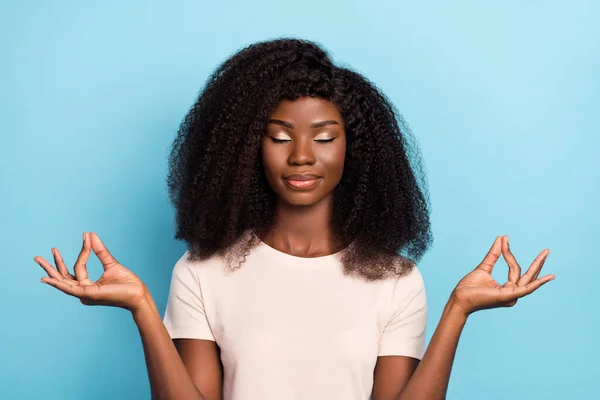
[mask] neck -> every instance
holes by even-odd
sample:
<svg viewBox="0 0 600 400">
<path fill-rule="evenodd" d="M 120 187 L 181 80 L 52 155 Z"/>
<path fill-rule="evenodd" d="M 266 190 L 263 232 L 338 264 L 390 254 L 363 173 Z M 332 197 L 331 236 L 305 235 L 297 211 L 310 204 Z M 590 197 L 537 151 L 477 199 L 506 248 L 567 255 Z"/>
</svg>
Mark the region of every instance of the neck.
<svg viewBox="0 0 600 400">
<path fill-rule="evenodd" d="M 299 257 L 317 257 L 336 253 L 341 248 L 335 242 L 330 222 L 330 218 L 332 213 L 333 197 L 329 196 L 318 203 L 310 206 L 296 206 L 279 202 L 276 207 L 276 219 L 274 227 L 261 239 L 268 245 L 280 251 Z"/>
</svg>

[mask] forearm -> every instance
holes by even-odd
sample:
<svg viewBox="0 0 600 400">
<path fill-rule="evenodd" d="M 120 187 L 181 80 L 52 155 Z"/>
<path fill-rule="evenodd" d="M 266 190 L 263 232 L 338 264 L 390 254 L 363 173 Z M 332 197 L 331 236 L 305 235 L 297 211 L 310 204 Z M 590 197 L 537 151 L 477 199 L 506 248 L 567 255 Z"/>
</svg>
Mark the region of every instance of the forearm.
<svg viewBox="0 0 600 400">
<path fill-rule="evenodd" d="M 398 400 L 432 400 L 445 399 L 452 367 L 459 339 L 467 318 L 463 311 L 457 307 L 453 301 L 449 300 L 445 307 L 438 325 L 433 335 L 422 360 L 399 396 Z"/>
<path fill-rule="evenodd" d="M 152 395 L 152 399 L 157 400 L 167 399 L 171 400 L 184 399 L 191 399 L 204 400 L 204 398 L 194 383 L 180 357 L 163 323 L 157 308 L 152 298 L 148 297 L 144 305 L 132 313 L 140 334 L 143 346 Z"/>
</svg>

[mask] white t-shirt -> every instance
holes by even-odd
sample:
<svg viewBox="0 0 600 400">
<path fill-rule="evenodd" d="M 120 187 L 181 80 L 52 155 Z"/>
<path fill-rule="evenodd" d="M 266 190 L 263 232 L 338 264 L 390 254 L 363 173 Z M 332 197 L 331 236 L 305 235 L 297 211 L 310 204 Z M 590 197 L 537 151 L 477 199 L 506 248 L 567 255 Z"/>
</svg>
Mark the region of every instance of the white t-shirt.
<svg viewBox="0 0 600 400">
<path fill-rule="evenodd" d="M 223 259 L 216 255 L 205 261 L 193 263 L 187 260 L 187 251 L 174 266 L 164 323 L 171 337 L 214 340 L 220 348 L 224 371 L 223 400 L 368 400 L 372 391 L 374 370 L 378 355 L 400 355 L 421 359 L 424 353 L 427 312 L 426 297 L 423 278 L 416 267 L 406 275 L 374 282 L 343 275 L 341 263 L 335 255 L 312 258 L 297 257 L 279 251 L 262 242 L 245 258 L 239 269 L 226 272 Z"/>
</svg>

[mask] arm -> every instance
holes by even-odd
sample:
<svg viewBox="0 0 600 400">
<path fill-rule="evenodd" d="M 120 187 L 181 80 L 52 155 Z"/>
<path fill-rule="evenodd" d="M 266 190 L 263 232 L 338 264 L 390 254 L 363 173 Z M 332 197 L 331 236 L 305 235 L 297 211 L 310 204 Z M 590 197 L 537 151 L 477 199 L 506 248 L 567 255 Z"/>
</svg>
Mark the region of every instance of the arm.
<svg viewBox="0 0 600 400">
<path fill-rule="evenodd" d="M 157 400 L 162 399 L 175 400 L 180 399 L 213 400 L 220 399 L 220 378 L 213 381 L 212 376 L 217 368 L 207 368 L 208 374 L 194 368 L 193 378 L 185 366 L 184 359 L 193 365 L 190 360 L 194 358 L 201 360 L 203 365 L 218 365 L 219 361 L 215 356 L 217 352 L 210 349 L 217 346 L 212 341 L 196 340 L 192 342 L 211 342 L 197 347 L 183 346 L 189 350 L 197 350 L 197 353 L 192 356 L 189 351 L 184 353 L 180 356 L 161 319 L 160 315 L 152 298 L 148 297 L 147 301 L 132 313 L 140 334 L 144 350 L 145 358 L 151 387 L 152 399 Z"/>
<path fill-rule="evenodd" d="M 460 335 L 466 322 L 467 317 L 451 299 L 445 307 L 438 325 L 433 335 L 423 358 L 397 398 L 398 400 L 437 399 L 445 399 L 452 367 Z"/>
<path fill-rule="evenodd" d="M 451 370 L 460 335 L 466 321 L 466 316 L 461 309 L 455 306 L 452 298 L 447 304 L 435 332 L 421 361 L 417 358 L 399 355 L 378 357 L 374 378 L 373 400 L 397 400 L 444 399 L 446 394 Z M 413 318 L 418 314 L 413 314 L 409 316 L 404 316 L 407 320 L 412 317 L 415 321 L 419 321 L 423 318 Z M 417 297 L 412 302 L 417 302 L 421 299 Z M 403 340 L 410 340 L 409 336 Z"/>
<path fill-rule="evenodd" d="M 173 341 L 178 351 L 181 358 L 194 382 L 203 394 L 207 400 L 221 400 L 222 392 L 223 371 L 220 359 L 220 350 L 215 341 L 200 339 L 189 339 L 174 339 Z"/>
<path fill-rule="evenodd" d="M 415 371 L 419 364 L 420 359 L 406 356 L 378 356 L 374 374 L 374 382 L 372 396 L 372 400 L 392 400 L 397 399 L 402 390 Z"/>
<path fill-rule="evenodd" d="M 136 275 L 118 262 L 110 253 L 95 233 L 84 233 L 82 249 L 73 269 L 75 276 L 69 272 L 58 249 L 53 248 L 56 269 L 43 258 L 37 256 L 33 259 L 45 270 L 49 276 L 40 280 L 69 295 L 77 298 L 85 305 L 97 305 L 118 307 L 130 311 L 138 328 L 143 344 L 153 399 L 220 400 L 220 366 L 216 342 L 208 340 L 182 340 L 187 343 L 177 350 L 145 285 Z M 104 270 L 102 276 L 95 282 L 89 279 L 86 264 L 92 249 L 98 257 Z M 173 299 L 186 290 L 185 277 L 176 274 L 173 286 Z M 190 314 L 182 314 L 176 325 L 182 325 L 196 314 L 193 309 Z M 177 272 L 186 272 L 184 266 L 180 264 Z M 193 287 L 188 295 L 194 297 Z M 191 328 L 198 329 L 198 324 Z"/>
<path fill-rule="evenodd" d="M 382 373 L 387 374 L 390 389 L 395 377 L 396 382 L 407 382 L 404 386 L 400 383 L 395 384 L 401 394 L 385 397 L 373 398 L 377 400 L 389 399 L 406 400 L 430 400 L 445 399 L 451 370 L 460 336 L 469 315 L 480 310 L 501 307 L 513 307 L 518 299 L 531 293 L 555 277 L 551 274 L 538 279 L 539 274 L 549 252 L 543 250 L 533 262 L 525 274 L 521 275 L 521 268 L 510 251 L 507 237 L 503 238 L 497 237 L 492 247 L 480 265 L 467 275 L 458 283 L 444 309 L 441 318 L 422 360 L 409 378 L 410 370 L 405 363 L 403 368 L 389 368 Z M 501 253 L 509 266 L 508 282 L 501 286 L 491 278 L 492 270 Z M 393 357 L 399 359 L 407 357 Z"/>
</svg>

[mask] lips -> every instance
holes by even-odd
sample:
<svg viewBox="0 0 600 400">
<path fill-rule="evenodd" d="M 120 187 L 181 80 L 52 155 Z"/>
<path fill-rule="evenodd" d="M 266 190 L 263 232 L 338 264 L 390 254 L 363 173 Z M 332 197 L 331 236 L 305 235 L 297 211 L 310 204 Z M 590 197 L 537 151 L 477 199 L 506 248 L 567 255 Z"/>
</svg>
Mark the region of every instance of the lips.
<svg viewBox="0 0 600 400">
<path fill-rule="evenodd" d="M 292 181 L 302 181 L 315 180 L 320 178 L 320 177 L 313 174 L 293 174 L 284 178 L 284 179 Z"/>
<path fill-rule="evenodd" d="M 293 174 L 283 179 L 288 185 L 295 189 L 301 189 L 299 190 L 309 189 L 313 187 L 320 181 L 321 177 L 311 174 Z"/>
</svg>

